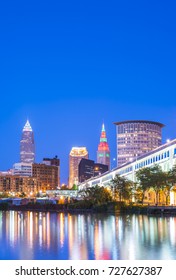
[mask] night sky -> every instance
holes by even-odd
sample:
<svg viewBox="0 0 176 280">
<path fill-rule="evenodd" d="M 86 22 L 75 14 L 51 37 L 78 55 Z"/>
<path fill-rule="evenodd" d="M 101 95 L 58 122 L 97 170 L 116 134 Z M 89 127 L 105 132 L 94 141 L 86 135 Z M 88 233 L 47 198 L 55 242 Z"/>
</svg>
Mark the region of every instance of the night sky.
<svg viewBox="0 0 176 280">
<path fill-rule="evenodd" d="M 15 162 L 19 162 L 20 142 L 22 129 L 28 117 L 34 131 L 36 150 L 36 162 L 41 162 L 43 157 L 52 157 L 56 155 L 61 159 L 61 183 L 67 183 L 68 173 L 68 158 L 72 146 L 86 146 L 88 150 L 90 159 L 96 160 L 96 153 L 99 141 L 102 123 L 104 121 L 111 152 L 111 160 L 116 156 L 116 130 L 113 122 L 136 119 L 157 121 L 165 124 L 163 131 L 163 143 L 169 138 L 176 139 L 176 1 L 152 0 L 113 0 L 109 1 L 99 0 L 82 0 L 18 1 L 7 1 L 0 2 L 0 98 L 1 102 L 0 117 L 0 129 L 1 133 L 0 146 L 0 170 L 3 171 L 11 168 Z"/>
</svg>

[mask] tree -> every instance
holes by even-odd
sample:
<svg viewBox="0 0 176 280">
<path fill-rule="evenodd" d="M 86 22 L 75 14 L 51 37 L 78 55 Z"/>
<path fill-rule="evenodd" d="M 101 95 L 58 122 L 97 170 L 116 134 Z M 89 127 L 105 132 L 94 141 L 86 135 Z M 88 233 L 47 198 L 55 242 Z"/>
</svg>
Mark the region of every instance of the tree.
<svg viewBox="0 0 176 280">
<path fill-rule="evenodd" d="M 140 169 L 136 172 L 136 177 L 137 181 L 136 186 L 137 186 L 136 190 L 136 194 L 140 197 L 141 197 L 141 201 L 143 205 L 144 198 L 145 196 L 145 192 L 150 189 L 151 185 L 151 168 L 147 167 L 144 168 Z"/>
<path fill-rule="evenodd" d="M 25 192 L 21 192 L 19 195 L 19 197 L 23 198 L 26 197 L 26 193 Z"/>
<path fill-rule="evenodd" d="M 78 186 L 75 184 L 74 183 L 71 189 L 72 190 L 78 190 Z"/>
<path fill-rule="evenodd" d="M 86 201 L 87 200 L 91 200 L 94 205 L 98 205 L 106 203 L 112 201 L 112 195 L 110 191 L 106 188 L 105 187 L 96 185 L 97 186 L 89 187 L 81 191 L 80 192 Z"/>
<path fill-rule="evenodd" d="M 123 177 L 118 174 L 116 174 L 115 178 L 111 180 L 111 185 L 110 185 L 115 199 L 119 199 L 120 201 L 124 200 L 128 200 L 132 197 L 132 193 L 133 187 L 132 189 L 133 183 L 133 182 Z"/>
<path fill-rule="evenodd" d="M 7 198 L 11 196 L 6 192 L 2 192 L 4 193 L 0 193 L 0 198 Z"/>
<path fill-rule="evenodd" d="M 156 197 L 156 203 L 158 204 L 159 193 L 163 193 L 165 195 L 166 199 L 166 205 L 168 204 L 170 192 L 176 182 L 176 166 L 173 167 L 173 169 L 167 172 L 162 171 L 161 167 L 158 165 L 154 165 L 156 166 L 143 168 L 136 172 L 137 183 L 137 187 L 138 186 L 136 191 L 142 194 L 141 197 L 142 203 L 143 203 L 145 192 L 150 189 L 153 189 L 155 193 Z"/>
<path fill-rule="evenodd" d="M 173 167 L 173 168 L 166 173 L 165 180 L 165 185 L 163 189 L 164 195 L 165 193 L 166 201 L 166 205 L 168 205 L 169 200 L 170 192 L 173 188 L 176 183 L 176 165 L 174 166 Z"/>
<path fill-rule="evenodd" d="M 68 190 L 68 188 L 66 184 L 62 184 L 61 189 L 62 190 Z"/>
<path fill-rule="evenodd" d="M 163 171 L 162 170 L 160 166 L 158 165 L 154 165 L 154 166 L 150 168 L 150 180 L 149 180 L 151 187 L 154 191 L 156 196 L 156 204 L 158 204 L 158 197 L 160 192 L 164 189 L 166 180 L 166 173 Z"/>
</svg>

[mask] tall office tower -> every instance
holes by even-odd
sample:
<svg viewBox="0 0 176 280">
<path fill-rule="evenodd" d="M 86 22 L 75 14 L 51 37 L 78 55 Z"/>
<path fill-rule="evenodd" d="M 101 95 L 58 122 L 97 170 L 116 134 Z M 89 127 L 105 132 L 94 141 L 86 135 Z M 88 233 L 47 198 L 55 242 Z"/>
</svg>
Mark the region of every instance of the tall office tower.
<svg viewBox="0 0 176 280">
<path fill-rule="evenodd" d="M 97 163 L 102 163 L 100 164 L 108 165 L 108 169 L 110 169 L 110 151 L 109 146 L 107 140 L 105 128 L 104 124 L 103 123 L 102 128 L 100 139 L 100 142 L 98 146 L 97 157 Z"/>
<path fill-rule="evenodd" d="M 164 125 L 158 122 L 151 121 L 137 120 L 133 120 L 129 121 L 126 121 L 113 123 L 116 125 L 117 143 L 117 165 L 119 166 L 129 161 L 133 160 L 139 156 L 148 152 L 160 146 L 162 141 L 162 129 Z"/>
<path fill-rule="evenodd" d="M 79 164 L 82 158 L 84 158 L 88 159 L 88 152 L 86 148 L 87 147 L 73 147 L 71 150 L 69 157 L 69 188 L 72 188 L 74 184 L 77 184 L 79 180 L 78 179 L 79 173 L 78 175 L 78 170 Z"/>
<path fill-rule="evenodd" d="M 35 153 L 34 136 L 33 131 L 30 124 L 28 120 L 27 121 L 23 129 L 22 133 L 22 137 L 20 143 L 20 162 L 27 163 L 34 163 L 35 159 Z"/>
</svg>

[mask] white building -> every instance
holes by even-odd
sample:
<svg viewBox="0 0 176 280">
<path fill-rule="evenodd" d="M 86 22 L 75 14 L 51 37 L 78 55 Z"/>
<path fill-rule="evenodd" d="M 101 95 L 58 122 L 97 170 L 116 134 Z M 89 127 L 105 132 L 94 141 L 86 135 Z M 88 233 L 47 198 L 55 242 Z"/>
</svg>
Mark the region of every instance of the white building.
<svg viewBox="0 0 176 280">
<path fill-rule="evenodd" d="M 28 176 L 32 176 L 32 163 L 15 163 L 13 166 L 13 175 Z"/>
<path fill-rule="evenodd" d="M 103 174 L 88 180 L 78 185 L 79 189 L 79 190 L 83 189 L 87 187 L 91 187 L 96 185 L 105 186 L 105 187 L 110 185 L 110 181 L 114 178 L 116 174 L 118 174 L 134 182 L 136 181 L 136 177 L 135 175 L 137 170 L 144 167 L 151 167 L 156 164 L 157 164 L 161 167 L 163 171 L 168 171 L 173 168 L 174 165 L 176 165 L 176 139 L 170 141 L 151 151 L 139 157 L 132 161 L 131 161 Z M 171 191 L 170 196 L 170 204 L 176 204 L 176 193 Z"/>
</svg>

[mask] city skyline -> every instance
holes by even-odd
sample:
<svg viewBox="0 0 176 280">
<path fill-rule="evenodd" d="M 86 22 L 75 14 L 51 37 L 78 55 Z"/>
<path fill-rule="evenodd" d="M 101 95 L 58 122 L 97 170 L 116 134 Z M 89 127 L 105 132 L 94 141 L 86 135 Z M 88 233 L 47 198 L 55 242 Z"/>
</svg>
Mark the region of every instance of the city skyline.
<svg viewBox="0 0 176 280">
<path fill-rule="evenodd" d="M 89 158 L 96 160 L 96 153 L 102 121 L 105 125 L 111 154 L 111 160 L 116 157 L 116 129 L 113 123 L 133 119 L 150 120 L 166 124 L 163 130 L 163 143 L 169 138 L 176 139 L 176 85 L 175 81 L 176 71 L 176 43 L 175 30 L 176 26 L 175 11 L 176 5 L 173 1 L 166 3 L 158 0 L 154 3 L 150 0 L 146 2 L 128 0 L 123 2 L 113 0 L 110 4 L 103 0 L 85 2 L 79 1 L 74 2 L 69 0 L 63 3 L 53 0 L 52 5 L 46 2 L 40 1 L 27 3 L 20 0 L 16 2 L 10 0 L 3 3 L 0 10 L 1 37 L 0 54 L 1 63 L 0 72 L 1 77 L 0 86 L 1 97 L 0 126 L 1 135 L 0 156 L 0 170 L 6 170 L 12 167 L 15 162 L 19 162 L 19 157 L 21 130 L 26 119 L 29 119 L 35 134 L 36 154 L 36 162 L 41 162 L 43 157 L 53 158 L 56 154 L 61 161 L 61 182 L 66 183 L 69 163 L 68 154 L 73 146 L 86 146 L 89 152 Z"/>
<path fill-rule="evenodd" d="M 63 171 L 62 169 L 60 170 L 61 182 L 59 183 L 69 185 L 69 165 L 68 168 L 68 173 L 63 175 Z M 23 128 L 22 133 L 22 135 L 25 131 L 34 133 L 33 132 L 32 128 L 28 119 L 27 120 L 25 125 Z M 82 149 L 86 149 L 87 155 L 90 160 L 92 160 L 91 156 L 90 158 L 88 151 L 90 150 L 86 147 L 82 147 L 81 146 L 77 147 L 72 147 L 71 150 L 68 155 L 66 155 L 65 154 L 65 158 L 70 156 L 69 155 L 75 148 L 77 150 Z M 112 158 L 111 161 L 112 165 L 110 170 L 118 166 L 116 165 L 117 161 L 117 156 L 116 158 Z M 14 168 L 15 165 L 21 164 L 20 162 L 18 163 L 13 162 L 13 166 L 11 166 L 5 170 L 0 170 L 1 171 L 6 171 L 12 169 L 10 168 Z M 101 140 L 102 135 L 102 131 L 104 134 L 105 130 L 104 122 L 101 129 L 101 133 L 100 140 Z M 154 123 L 156 122 L 145 120 L 140 121 L 143 123 Z M 161 134 L 161 142 L 162 144 L 165 143 L 163 140 L 162 136 L 162 132 L 160 132 Z M 120 124 L 123 123 L 128 123 L 130 122 L 128 121 L 121 121 Z M 160 123 L 155 123 L 161 126 L 163 129 L 164 125 Z M 139 122 L 139 120 L 133 120 L 134 121 L 129 121 L 131 122 Z M 62 181 L 63 176 L 68 179 Z M 97 151 L 94 156 L 95 160 L 97 156 Z M 166 142 L 170 140 L 172 139 L 168 138 L 167 137 Z M 117 139 L 115 141 L 115 145 L 117 145 Z M 35 163 L 39 163 L 39 161 L 35 161 Z M 56 158 L 59 156 L 55 155 Z M 20 146 L 21 144 L 21 139 L 20 141 Z M 117 146 L 116 147 L 115 146 L 117 152 Z M 115 159 L 115 163 L 113 162 Z M 117 123 L 114 124 L 117 125 Z M 37 155 L 38 154 L 34 155 L 37 156 Z M 45 155 L 42 156 L 45 157 Z M 26 163 L 24 162 L 23 162 L 24 164 Z M 70 164 L 69 162 L 68 165 Z M 106 139 L 107 141 L 107 138 Z M 98 145 L 99 147 L 99 144 Z M 60 161 L 60 158 L 59 159 Z M 41 163 L 41 160 L 40 161 Z"/>
</svg>

